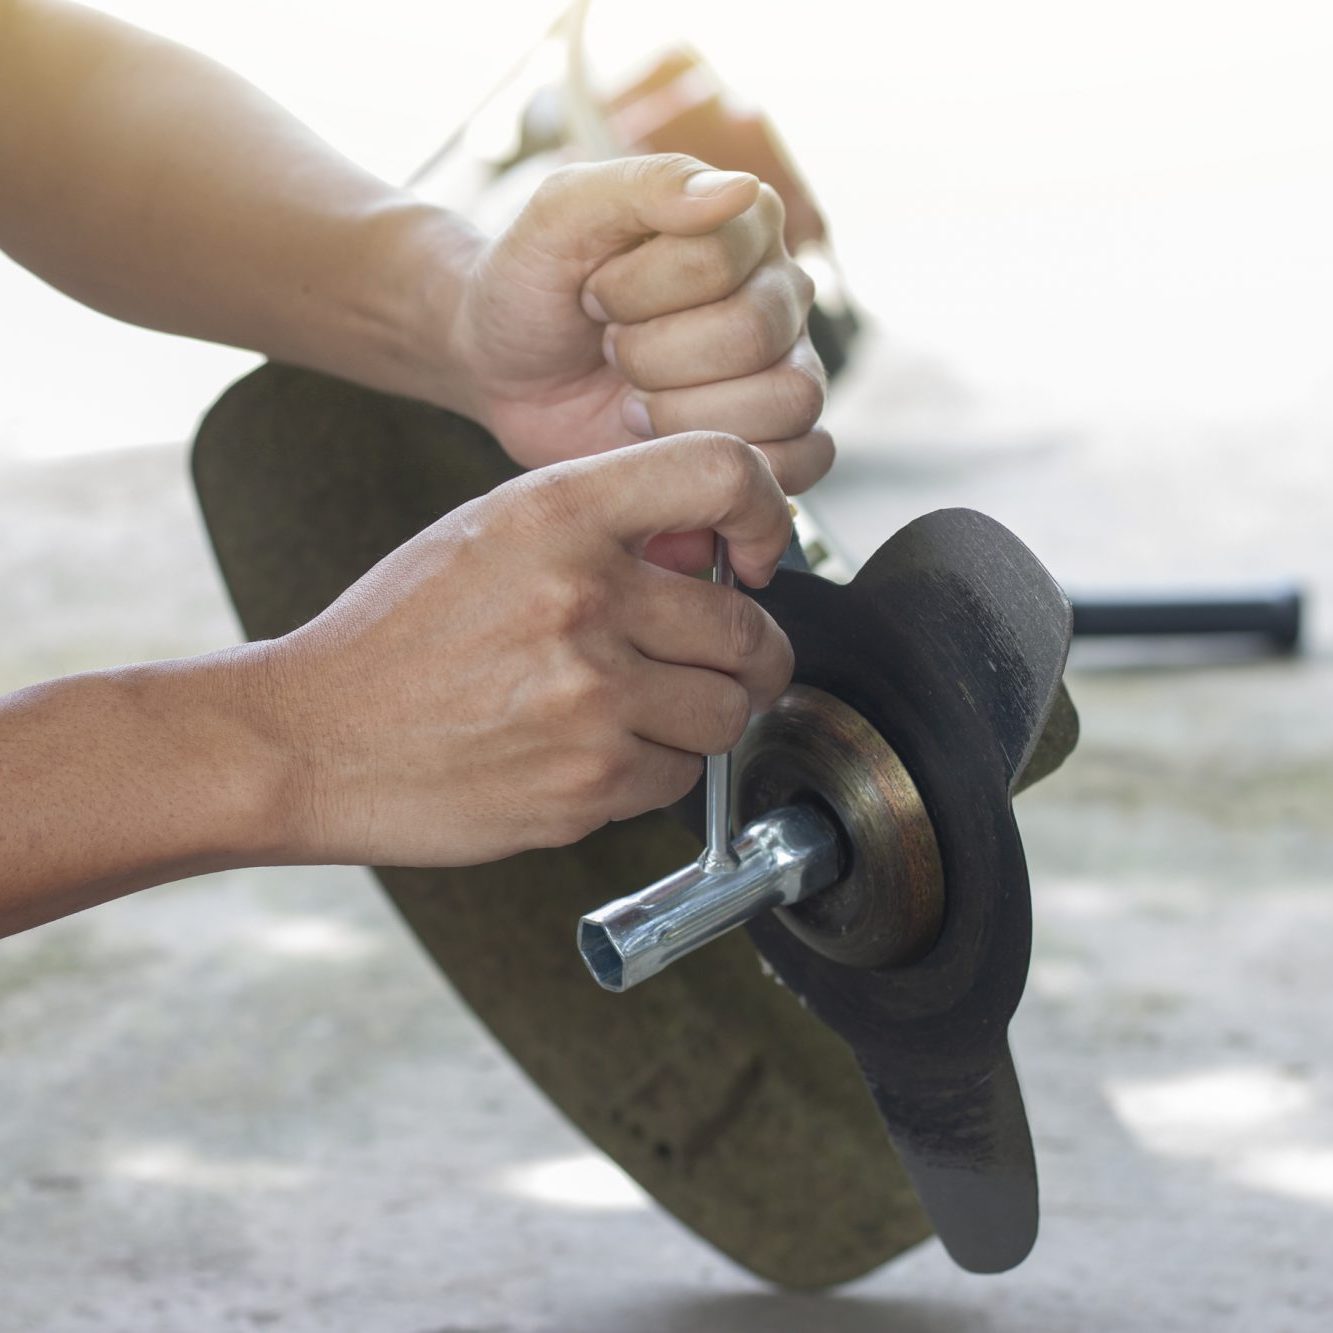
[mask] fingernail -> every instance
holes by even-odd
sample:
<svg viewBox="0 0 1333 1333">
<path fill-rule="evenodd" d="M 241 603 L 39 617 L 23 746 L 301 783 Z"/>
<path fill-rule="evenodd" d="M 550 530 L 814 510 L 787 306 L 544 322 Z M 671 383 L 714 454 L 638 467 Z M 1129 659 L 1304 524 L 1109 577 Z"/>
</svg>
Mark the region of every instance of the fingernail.
<svg viewBox="0 0 1333 1333">
<path fill-rule="evenodd" d="M 690 195 L 704 197 L 715 196 L 741 182 L 755 179 L 750 173 L 730 171 L 705 170 L 693 174 L 686 178 L 683 185 L 684 192 Z"/>
<path fill-rule="evenodd" d="M 652 422 L 645 402 L 639 397 L 632 395 L 624 400 L 621 411 L 622 419 L 627 428 L 642 438 L 650 438 L 653 434 Z"/>
<path fill-rule="evenodd" d="M 604 357 L 608 365 L 615 369 L 619 370 L 615 348 L 615 335 L 619 326 L 608 324 L 604 332 L 602 343 L 602 349 Z"/>
<path fill-rule="evenodd" d="M 581 300 L 582 308 L 589 318 L 599 323 L 608 323 L 609 317 L 601 303 L 593 292 L 585 288 L 582 293 Z"/>
</svg>

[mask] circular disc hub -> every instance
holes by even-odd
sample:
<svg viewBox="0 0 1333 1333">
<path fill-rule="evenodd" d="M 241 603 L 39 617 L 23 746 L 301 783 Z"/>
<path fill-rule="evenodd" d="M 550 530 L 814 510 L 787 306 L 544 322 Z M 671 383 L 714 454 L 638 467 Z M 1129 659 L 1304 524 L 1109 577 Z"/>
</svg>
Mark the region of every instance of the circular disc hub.
<svg viewBox="0 0 1333 1333">
<path fill-rule="evenodd" d="M 776 914 L 796 936 L 827 959 L 857 968 L 900 966 L 921 957 L 937 939 L 943 915 L 943 870 L 934 831 L 916 786 L 889 743 L 857 711 L 824 691 L 796 684 L 749 728 L 735 756 L 736 810 L 741 826 L 780 806 L 811 802 L 833 818 L 843 836 L 841 874 L 834 886 Z"/>
</svg>

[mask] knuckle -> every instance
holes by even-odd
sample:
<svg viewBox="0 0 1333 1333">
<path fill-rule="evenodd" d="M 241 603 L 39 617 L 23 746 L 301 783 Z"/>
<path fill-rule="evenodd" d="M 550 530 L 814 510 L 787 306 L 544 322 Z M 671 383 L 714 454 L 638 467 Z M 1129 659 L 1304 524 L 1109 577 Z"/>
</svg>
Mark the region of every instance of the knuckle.
<svg viewBox="0 0 1333 1333">
<path fill-rule="evenodd" d="M 688 154 L 670 153 L 634 154 L 595 166 L 600 172 L 609 172 L 619 189 L 633 196 L 641 196 L 661 189 L 666 185 L 676 182 L 699 170 L 702 164 Z"/>
<path fill-rule="evenodd" d="M 789 433 L 793 435 L 804 433 L 812 429 L 822 414 L 825 400 L 825 390 L 821 380 L 804 367 L 797 365 L 788 367 L 782 372 L 778 381 L 778 393 L 780 405 L 787 420 Z"/>
<path fill-rule="evenodd" d="M 786 215 L 785 206 L 779 192 L 766 182 L 761 184 L 757 204 L 764 222 L 775 235 L 780 235 L 785 225 Z"/>
<path fill-rule="evenodd" d="M 565 573 L 551 580 L 545 592 L 544 602 L 552 625 L 558 634 L 567 635 L 584 629 L 600 621 L 608 608 L 609 592 L 604 581 L 596 575 L 581 571 Z"/>
<path fill-rule="evenodd" d="M 632 196 L 640 196 L 662 181 L 684 172 L 684 163 L 691 160 L 679 154 L 640 154 L 618 159 L 615 168 L 621 186 Z"/>
<path fill-rule="evenodd" d="M 545 821 L 548 827 L 545 840 L 551 846 L 566 846 L 580 841 L 606 823 L 609 815 L 600 801 L 589 797 L 588 784 L 580 768 L 571 764 L 562 783 L 552 794 L 553 798 L 548 801 Z"/>
<path fill-rule="evenodd" d="M 633 155 L 621 158 L 618 163 L 618 169 L 621 179 L 632 187 L 638 187 L 650 181 L 664 171 L 669 169 L 669 155 L 650 155 Z"/>
<path fill-rule="evenodd" d="M 702 237 L 692 238 L 680 257 L 680 275 L 687 286 L 705 296 L 720 298 L 737 287 L 744 276 L 739 272 L 739 263 L 723 232 L 719 231 Z"/>
<path fill-rule="evenodd" d="M 569 835 L 566 845 L 579 842 L 606 825 L 612 817 L 612 812 L 603 805 L 593 809 L 584 809 L 566 820 Z"/>
<path fill-rule="evenodd" d="M 581 728 L 595 729 L 598 719 L 608 712 L 613 698 L 612 687 L 603 674 L 590 662 L 580 661 L 566 666 L 552 692 L 552 709 L 564 718 L 573 718 Z"/>
<path fill-rule="evenodd" d="M 799 286 L 784 269 L 774 265 L 766 265 L 755 273 L 736 300 L 731 340 L 745 363 L 739 373 L 754 373 L 770 366 L 794 345 L 799 337 L 805 313 Z"/>
<path fill-rule="evenodd" d="M 602 802 L 607 803 L 621 792 L 632 776 L 632 765 L 623 751 L 616 746 L 603 751 L 593 768 L 594 790 Z"/>
<path fill-rule="evenodd" d="M 775 358 L 787 349 L 782 340 L 779 319 L 770 302 L 756 298 L 747 303 L 740 317 L 736 321 L 732 341 L 739 353 L 738 360 L 741 364 L 741 373 L 751 373 L 769 366 Z"/>
<path fill-rule="evenodd" d="M 780 326 L 784 336 L 784 350 L 794 344 L 799 335 L 808 307 L 805 290 L 808 280 L 804 272 L 794 265 L 788 265 L 775 271 L 772 283 L 772 303 L 775 322 Z"/>
<path fill-rule="evenodd" d="M 553 821 L 543 842 L 551 848 L 569 847 L 581 841 L 602 826 L 606 821 L 599 821 L 583 817 L 569 816 L 565 818 Z"/>
<path fill-rule="evenodd" d="M 618 748 L 609 741 L 603 744 L 591 747 L 582 753 L 572 767 L 570 787 L 580 817 L 605 820 L 604 812 L 611 799 L 621 788 L 627 775 L 627 765 Z"/>
<path fill-rule="evenodd" d="M 588 163 L 570 163 L 557 168 L 545 176 L 531 195 L 528 207 L 542 215 L 554 207 L 561 207 L 570 194 L 584 187 L 590 175 Z"/>
<path fill-rule="evenodd" d="M 792 263 L 791 268 L 791 275 L 795 294 L 798 306 L 802 313 L 808 313 L 814 304 L 816 295 L 816 283 L 809 273 L 798 264 Z"/>
<path fill-rule="evenodd" d="M 735 493 L 743 491 L 753 484 L 762 461 L 755 449 L 737 436 L 720 434 L 714 434 L 707 437 L 708 466 L 727 493 Z"/>
<path fill-rule="evenodd" d="M 760 651 L 769 635 L 767 616 L 751 598 L 739 592 L 734 592 L 730 600 L 730 612 L 727 641 L 735 660 L 744 661 L 751 659 Z"/>
<path fill-rule="evenodd" d="M 698 159 L 688 154 L 676 152 L 665 152 L 656 154 L 640 155 L 627 160 L 632 164 L 631 171 L 636 166 L 644 179 L 664 176 L 674 178 L 687 176 L 698 171 L 705 165 Z"/>
<path fill-rule="evenodd" d="M 817 430 L 814 435 L 812 442 L 813 457 L 820 477 L 826 475 L 831 469 L 836 459 L 837 453 L 837 447 L 833 438 L 827 430 Z"/>
<path fill-rule="evenodd" d="M 721 751 L 731 750 L 738 744 L 750 720 L 751 712 L 749 695 L 744 687 L 733 681 L 727 687 L 719 703 L 717 719 L 717 737 Z"/>
<path fill-rule="evenodd" d="M 582 480 L 567 467 L 557 464 L 529 472 L 513 483 L 511 495 L 516 501 L 514 508 L 518 521 L 537 533 L 549 533 L 553 526 L 565 526 L 577 520 L 585 509 Z"/>
</svg>

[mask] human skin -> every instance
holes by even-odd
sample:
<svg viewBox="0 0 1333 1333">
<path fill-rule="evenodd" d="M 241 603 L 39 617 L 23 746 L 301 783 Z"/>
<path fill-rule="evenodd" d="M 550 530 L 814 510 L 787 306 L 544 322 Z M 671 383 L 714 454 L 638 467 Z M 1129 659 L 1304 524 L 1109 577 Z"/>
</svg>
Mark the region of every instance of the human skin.
<svg viewBox="0 0 1333 1333">
<path fill-rule="evenodd" d="M 663 155 L 573 166 L 554 172 L 507 231 L 487 239 L 458 216 L 392 187 L 344 159 L 251 85 L 196 53 L 80 7 L 47 0 L 0 0 L 0 249 L 79 300 L 125 321 L 241 347 L 460 411 L 489 428 L 515 460 L 530 467 L 683 430 L 724 430 L 763 446 L 788 494 L 807 489 L 831 464 L 832 444 L 815 428 L 824 400 L 824 374 L 803 327 L 813 286 L 784 251 L 780 200 L 746 173 L 719 173 L 686 156 Z"/>
<path fill-rule="evenodd" d="M 193 874 L 254 864 L 313 863 L 463 865 L 575 840 L 606 822 L 672 803 L 694 786 L 706 755 L 734 746 L 753 711 L 765 708 L 789 682 L 790 643 L 770 617 L 743 593 L 663 568 L 642 555 L 656 535 L 709 527 L 726 535 L 739 576 L 751 585 L 767 582 L 790 537 L 787 502 L 761 452 L 731 435 L 678 435 L 533 471 L 450 513 L 380 562 L 314 621 L 286 636 L 196 658 L 80 675 L 32 687 L 0 700 L 0 933 L 11 933 L 131 890 Z"/>
<path fill-rule="evenodd" d="M 792 661 L 782 632 L 741 594 L 683 577 L 705 561 L 713 528 L 728 536 L 743 580 L 766 581 L 790 531 L 784 493 L 805 489 L 829 468 L 833 444 L 817 426 L 825 384 L 804 329 L 811 284 L 784 252 L 777 198 L 753 178 L 669 155 L 557 171 L 510 227 L 494 239 L 347 163 L 264 96 L 211 61 L 72 4 L 0 0 L 0 247 L 74 297 L 123 320 L 243 347 L 455 409 L 483 423 L 518 462 L 540 469 L 443 519 L 376 567 L 324 615 L 282 640 L 46 683 L 0 700 L 0 934 L 151 884 L 227 866 L 289 862 L 464 864 L 561 841 L 678 798 L 697 778 L 702 755 L 730 748 L 747 718 L 785 687 Z"/>
</svg>

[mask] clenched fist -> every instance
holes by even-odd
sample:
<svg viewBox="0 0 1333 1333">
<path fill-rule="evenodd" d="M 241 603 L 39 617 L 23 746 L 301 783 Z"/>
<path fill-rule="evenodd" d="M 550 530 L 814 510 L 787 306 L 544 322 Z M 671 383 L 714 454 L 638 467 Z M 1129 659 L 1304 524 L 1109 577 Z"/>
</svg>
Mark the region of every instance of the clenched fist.
<svg viewBox="0 0 1333 1333">
<path fill-rule="evenodd" d="M 457 270 L 457 302 L 442 363 L 458 368 L 454 382 L 465 410 L 489 428 L 514 459 L 530 467 L 605 450 L 641 439 L 690 430 L 723 430 L 760 445 L 787 493 L 804 491 L 828 470 L 834 452 L 828 435 L 817 428 L 825 397 L 824 372 L 804 328 L 814 291 L 809 277 L 788 257 L 782 237 L 783 209 L 776 193 L 749 174 L 715 171 L 691 157 L 659 155 L 562 168 L 546 180 L 511 227 L 476 250 L 471 263 Z"/>
</svg>

